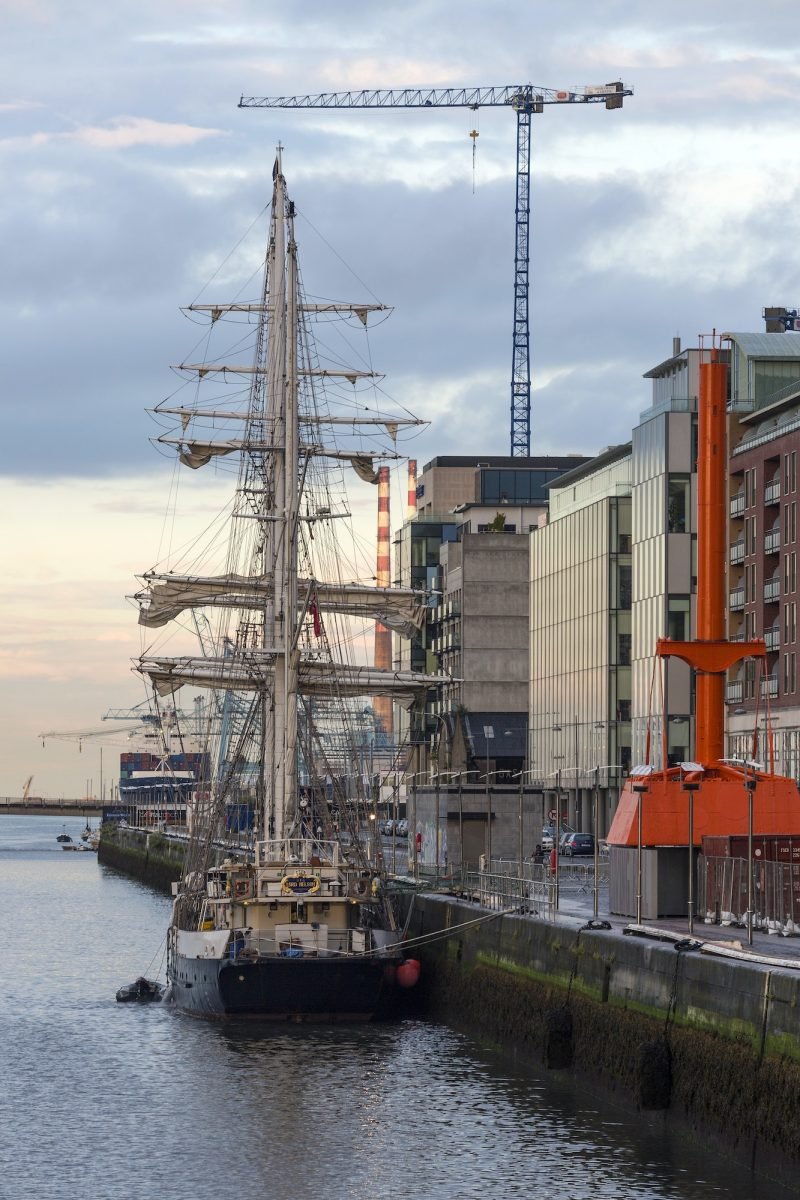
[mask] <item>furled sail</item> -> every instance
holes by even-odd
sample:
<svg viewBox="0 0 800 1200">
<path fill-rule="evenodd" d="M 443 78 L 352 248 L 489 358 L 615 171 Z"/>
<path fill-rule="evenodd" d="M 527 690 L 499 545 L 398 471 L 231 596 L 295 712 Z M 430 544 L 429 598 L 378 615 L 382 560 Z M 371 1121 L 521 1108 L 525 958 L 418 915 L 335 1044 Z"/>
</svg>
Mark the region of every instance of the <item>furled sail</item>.
<svg viewBox="0 0 800 1200">
<path fill-rule="evenodd" d="M 216 577 L 199 577 L 149 574 L 143 577 L 149 587 L 135 597 L 140 601 L 139 624 L 155 628 L 164 626 L 187 608 L 207 606 L 259 609 L 273 593 L 270 580 L 233 574 Z M 298 586 L 299 594 L 311 596 L 321 612 L 335 612 L 377 621 L 405 637 L 411 637 L 423 627 L 425 610 L 422 593 L 403 588 L 381 588 L 355 583 L 326 583 L 315 580 L 299 579 Z"/>
<path fill-rule="evenodd" d="M 144 657 L 137 661 L 135 669 L 148 677 L 159 695 L 167 695 L 186 685 L 234 691 L 268 691 L 274 672 L 274 654 L 266 650 L 228 658 L 197 657 L 155 658 Z M 409 671 L 384 671 L 369 665 L 362 666 L 311 659 L 300 662 L 298 674 L 299 690 L 303 695 L 321 697 L 335 696 L 345 698 L 363 695 L 389 695 L 400 701 L 412 702 L 429 688 L 442 685 L 442 677 Z"/>
</svg>

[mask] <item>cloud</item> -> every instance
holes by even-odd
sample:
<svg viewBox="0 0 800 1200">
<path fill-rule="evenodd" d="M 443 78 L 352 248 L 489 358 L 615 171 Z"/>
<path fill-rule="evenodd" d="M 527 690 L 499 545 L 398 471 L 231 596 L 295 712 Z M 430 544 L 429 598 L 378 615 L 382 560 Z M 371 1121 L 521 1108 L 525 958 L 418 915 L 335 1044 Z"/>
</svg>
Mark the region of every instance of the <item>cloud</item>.
<svg viewBox="0 0 800 1200">
<path fill-rule="evenodd" d="M 33 145 L 40 146 L 53 141 L 75 141 L 100 150 L 113 150 L 128 149 L 135 146 L 164 147 L 188 146 L 210 137 L 224 136 L 225 131 L 217 129 L 206 129 L 184 124 L 166 123 L 147 118 L 122 116 L 109 120 L 105 126 L 83 126 L 67 132 L 41 132 L 31 135 L 30 140 Z"/>
</svg>

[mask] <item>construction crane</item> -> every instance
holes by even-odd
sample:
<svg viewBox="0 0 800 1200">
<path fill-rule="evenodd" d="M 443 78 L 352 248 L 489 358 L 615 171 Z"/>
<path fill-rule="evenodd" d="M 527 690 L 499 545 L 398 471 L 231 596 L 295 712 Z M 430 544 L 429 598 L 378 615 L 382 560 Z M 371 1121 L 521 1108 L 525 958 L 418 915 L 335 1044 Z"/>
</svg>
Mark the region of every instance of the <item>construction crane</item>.
<svg viewBox="0 0 800 1200">
<path fill-rule="evenodd" d="M 477 110 L 482 107 L 503 106 L 511 108 L 517 115 L 516 188 L 516 225 L 514 271 L 514 308 L 511 389 L 511 457 L 527 457 L 530 453 L 530 425 L 531 393 L 529 300 L 530 147 L 531 115 L 543 112 L 546 105 L 594 104 L 603 103 L 607 109 L 621 109 L 625 97 L 634 94 L 619 81 L 575 90 L 555 90 L 536 87 L 530 84 L 482 88 L 440 89 L 369 90 L 276 97 L 240 96 L 239 108 L 410 108 L 457 107 Z"/>
</svg>

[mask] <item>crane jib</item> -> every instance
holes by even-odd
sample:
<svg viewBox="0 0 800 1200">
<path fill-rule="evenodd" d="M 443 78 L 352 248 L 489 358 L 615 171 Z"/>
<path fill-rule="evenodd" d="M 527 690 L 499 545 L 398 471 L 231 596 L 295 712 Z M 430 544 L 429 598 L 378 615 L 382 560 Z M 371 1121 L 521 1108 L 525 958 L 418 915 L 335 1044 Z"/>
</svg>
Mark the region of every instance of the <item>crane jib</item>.
<svg viewBox="0 0 800 1200">
<path fill-rule="evenodd" d="M 543 112 L 545 105 L 603 103 L 608 110 L 622 108 L 624 98 L 634 94 L 619 81 L 569 90 L 546 89 L 530 84 L 458 89 L 381 89 L 274 97 L 240 97 L 239 108 L 376 108 L 465 107 L 472 109 L 491 106 L 511 107 L 517 116 L 516 217 L 511 388 L 510 452 L 512 457 L 530 456 L 531 391 L 529 305 L 530 143 L 530 115 Z"/>
</svg>

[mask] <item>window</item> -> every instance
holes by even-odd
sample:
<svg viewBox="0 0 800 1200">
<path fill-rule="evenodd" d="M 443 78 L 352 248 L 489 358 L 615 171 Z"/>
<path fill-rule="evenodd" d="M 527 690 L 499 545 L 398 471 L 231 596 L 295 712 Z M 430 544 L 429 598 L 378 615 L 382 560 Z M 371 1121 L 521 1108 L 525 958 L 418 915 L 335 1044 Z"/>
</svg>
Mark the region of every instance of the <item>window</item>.
<svg viewBox="0 0 800 1200">
<path fill-rule="evenodd" d="M 618 664 L 624 666 L 630 666 L 631 662 L 631 649 L 632 641 L 631 634 L 623 633 L 618 634 Z"/>
<path fill-rule="evenodd" d="M 744 661 L 744 699 L 753 699 L 755 695 L 755 663 L 753 659 L 749 659 Z"/>
<path fill-rule="evenodd" d="M 784 592 L 788 594 L 796 591 L 796 559 L 795 552 L 793 551 L 786 555 L 784 562 Z"/>
<path fill-rule="evenodd" d="M 794 694 L 796 681 L 795 676 L 795 655 L 793 652 L 784 654 L 784 671 L 783 690 L 784 694 Z"/>
<path fill-rule="evenodd" d="M 754 505 L 756 501 L 757 469 L 754 467 L 749 470 L 745 470 L 744 475 L 745 507 L 748 508 Z"/>
<path fill-rule="evenodd" d="M 688 476 L 670 476 L 668 482 L 668 514 L 667 527 L 669 533 L 687 533 L 690 501 L 690 480 Z"/>
<path fill-rule="evenodd" d="M 632 570 L 631 566 L 625 565 L 619 565 L 618 570 L 618 608 L 625 610 L 630 610 L 632 599 Z"/>
<path fill-rule="evenodd" d="M 745 518 L 744 525 L 744 551 L 747 555 L 756 553 L 757 549 L 757 517 L 754 515 Z"/>
<path fill-rule="evenodd" d="M 672 639 L 686 642 L 690 637 L 690 596 L 668 596 L 667 636 Z"/>
<path fill-rule="evenodd" d="M 757 568 L 755 563 L 751 563 L 745 567 L 744 574 L 744 598 L 746 603 L 751 602 L 756 600 L 757 577 Z"/>
</svg>

